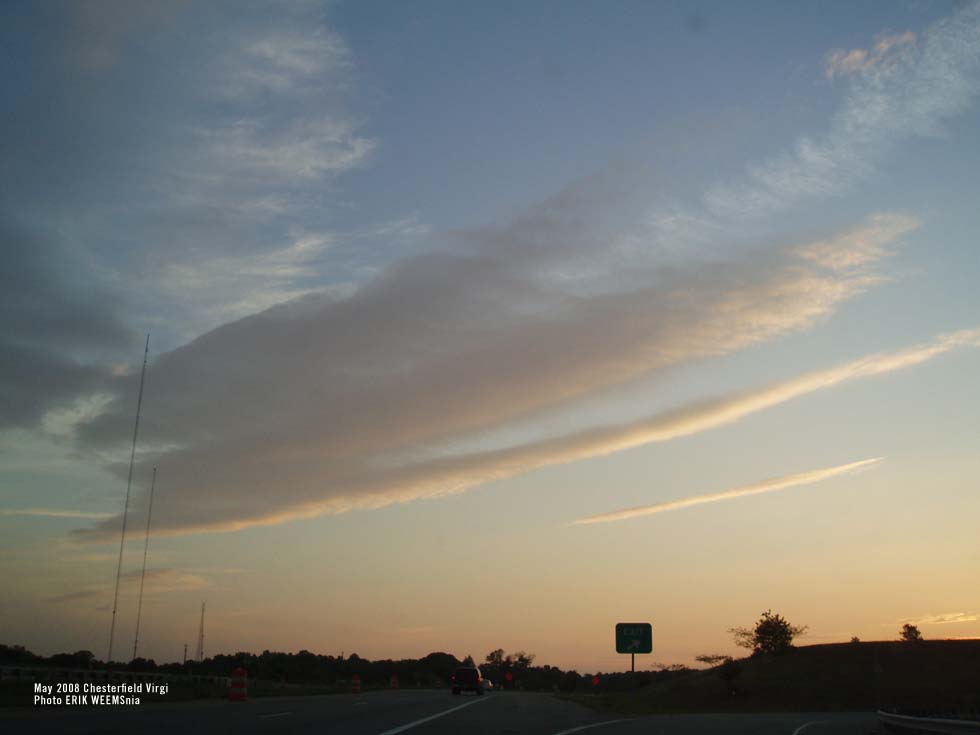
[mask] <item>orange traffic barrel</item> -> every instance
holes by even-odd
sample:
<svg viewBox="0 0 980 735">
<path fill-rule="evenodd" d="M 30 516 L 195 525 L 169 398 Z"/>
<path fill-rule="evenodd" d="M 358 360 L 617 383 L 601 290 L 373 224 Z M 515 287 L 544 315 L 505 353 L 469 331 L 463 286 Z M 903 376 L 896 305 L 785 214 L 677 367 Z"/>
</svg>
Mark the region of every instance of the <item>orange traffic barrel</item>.
<svg viewBox="0 0 980 735">
<path fill-rule="evenodd" d="M 233 670 L 229 687 L 229 701 L 247 701 L 247 672 L 243 667 L 238 667 Z"/>
<path fill-rule="evenodd" d="M 354 674 L 351 681 L 352 693 L 360 693 L 361 689 L 361 682 L 359 674 Z"/>
</svg>

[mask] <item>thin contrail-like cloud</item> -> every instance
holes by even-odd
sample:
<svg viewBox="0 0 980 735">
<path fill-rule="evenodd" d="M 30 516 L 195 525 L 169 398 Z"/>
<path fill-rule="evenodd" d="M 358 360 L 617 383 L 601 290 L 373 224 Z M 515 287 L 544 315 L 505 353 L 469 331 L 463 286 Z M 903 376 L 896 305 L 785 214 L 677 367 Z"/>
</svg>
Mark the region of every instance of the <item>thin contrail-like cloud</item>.
<svg viewBox="0 0 980 735">
<path fill-rule="evenodd" d="M 73 510 L 65 510 L 34 508 L 29 508 L 25 509 L 0 509 L 0 516 L 21 516 L 44 517 L 70 518 L 85 519 L 104 519 L 112 517 L 112 513 L 104 513 Z"/>
<path fill-rule="evenodd" d="M 588 524 L 612 522 L 679 509 L 692 506 L 782 490 L 794 487 L 811 484 L 843 474 L 848 474 L 881 462 L 884 458 L 878 457 L 858 461 L 838 466 L 778 477 L 716 493 L 702 495 L 650 505 L 631 508 L 575 520 L 573 524 Z"/>
<path fill-rule="evenodd" d="M 898 621 L 898 624 L 928 625 L 973 622 L 980 621 L 980 614 L 969 612 L 951 612 L 949 613 L 924 615 L 917 618 L 908 618 Z"/>
</svg>

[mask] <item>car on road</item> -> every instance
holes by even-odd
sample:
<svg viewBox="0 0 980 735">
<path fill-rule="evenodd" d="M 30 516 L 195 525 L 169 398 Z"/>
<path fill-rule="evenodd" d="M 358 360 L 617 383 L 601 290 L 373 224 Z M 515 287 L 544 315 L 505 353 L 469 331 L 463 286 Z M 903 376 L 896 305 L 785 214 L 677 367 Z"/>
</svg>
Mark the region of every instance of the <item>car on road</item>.
<svg viewBox="0 0 980 735">
<path fill-rule="evenodd" d="M 457 696 L 463 691 L 472 691 L 479 695 L 484 694 L 484 686 L 482 677 L 478 668 L 474 666 L 458 667 L 452 677 L 452 693 Z"/>
</svg>

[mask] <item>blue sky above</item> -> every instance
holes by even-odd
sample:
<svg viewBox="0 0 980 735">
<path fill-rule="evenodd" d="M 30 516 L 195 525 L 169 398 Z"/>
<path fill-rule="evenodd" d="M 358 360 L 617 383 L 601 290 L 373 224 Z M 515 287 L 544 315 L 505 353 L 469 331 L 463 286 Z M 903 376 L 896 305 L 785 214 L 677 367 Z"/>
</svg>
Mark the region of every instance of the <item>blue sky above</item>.
<svg viewBox="0 0 980 735">
<path fill-rule="evenodd" d="M 883 541 L 858 536 L 903 503 L 963 518 L 975 511 L 980 308 L 976 169 L 980 163 L 980 7 L 975 3 L 851 3 L 838 5 L 631 3 L 400 4 L 371 2 L 270 4 L 80 2 L 5 5 L 0 56 L 8 90 L 0 134 L 0 246 L 4 251 L 0 448 L 0 513 L 17 599 L 10 612 L 20 638 L 38 648 L 98 648 L 126 475 L 142 335 L 152 337 L 132 520 L 143 517 L 150 467 L 159 466 L 158 579 L 175 622 L 204 595 L 217 616 L 234 605 L 253 621 L 225 618 L 218 643 L 264 649 L 274 608 L 250 596 L 244 577 L 275 575 L 291 608 L 302 596 L 328 620 L 314 630 L 298 621 L 274 643 L 285 648 L 341 646 L 380 656 L 426 653 L 425 647 L 530 648 L 577 667 L 613 666 L 600 647 L 568 655 L 562 645 L 610 616 L 665 615 L 669 657 L 686 661 L 736 621 L 703 615 L 685 630 L 681 611 L 608 589 L 600 566 L 623 552 L 614 536 L 574 520 L 727 492 L 728 499 L 610 526 L 653 529 L 707 547 L 676 558 L 677 568 L 720 582 L 733 572 L 710 550 L 792 530 L 805 549 L 799 567 L 818 581 L 822 555 L 855 555 L 880 577 L 900 574 L 902 558 L 878 568 Z M 354 553 L 339 540 L 391 537 L 414 559 L 434 559 L 455 594 L 483 594 L 445 557 L 461 538 L 479 538 L 480 554 L 505 560 L 486 576 L 489 591 L 515 590 L 589 547 L 596 601 L 551 635 L 539 621 L 573 605 L 558 573 L 526 622 L 494 617 L 486 641 L 436 627 L 428 574 L 373 548 Z M 868 606 L 862 635 L 900 619 L 959 613 L 959 632 L 977 635 L 980 600 L 931 591 Z M 852 635 L 825 605 L 809 606 L 789 571 L 775 587 L 825 637 Z M 282 559 L 307 555 L 354 607 L 337 611 Z M 399 610 L 401 632 L 379 640 L 355 622 L 379 608 Z M 980 561 L 965 538 L 946 555 L 951 580 L 977 573 Z M 728 591 L 749 617 L 778 603 L 749 590 Z M 767 580 L 766 554 L 748 548 L 738 569 Z M 336 570 L 347 557 L 368 559 L 367 582 Z M 168 629 L 147 645 L 166 659 L 181 633 Z M 856 576 L 845 583 L 858 608 L 867 601 Z M 804 541 L 843 531 L 840 548 Z M 905 554 L 932 569 L 916 541 Z M 723 506 L 731 519 L 704 535 Z M 702 594 L 678 581 L 679 601 Z M 641 535 L 636 548 L 652 554 L 656 542 Z M 778 485 L 779 493 L 734 492 Z"/>
</svg>

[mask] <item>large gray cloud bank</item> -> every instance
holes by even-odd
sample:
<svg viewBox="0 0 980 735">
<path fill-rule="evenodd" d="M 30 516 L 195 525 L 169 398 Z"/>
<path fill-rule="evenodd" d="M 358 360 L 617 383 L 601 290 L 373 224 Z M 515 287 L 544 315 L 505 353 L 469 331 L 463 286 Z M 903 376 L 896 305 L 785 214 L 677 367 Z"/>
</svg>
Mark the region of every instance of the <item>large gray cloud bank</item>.
<svg viewBox="0 0 980 735">
<path fill-rule="evenodd" d="M 582 294 L 556 287 L 553 280 L 506 251 L 464 255 L 432 254 L 403 261 L 351 297 L 340 301 L 312 295 L 221 327 L 153 361 L 147 377 L 141 473 L 152 463 L 160 466 L 167 499 L 155 507 L 154 527 L 162 531 L 231 529 L 293 517 L 435 496 L 550 462 L 548 456 L 502 450 L 473 456 L 452 454 L 454 442 L 500 429 L 672 365 L 727 353 L 809 326 L 876 281 L 873 269 L 889 244 L 918 224 L 902 215 L 881 215 L 854 229 L 814 243 L 749 253 L 731 261 L 671 270 L 667 279 L 652 271 L 649 287 Z M 113 447 L 131 430 L 132 401 L 119 399 L 79 433 L 88 447 Z M 564 461 L 594 453 L 606 439 L 600 431 L 594 441 L 579 436 Z M 136 377 L 121 378 L 119 395 L 133 396 Z M 96 534 L 113 532 L 118 518 L 97 525 Z"/>
</svg>

